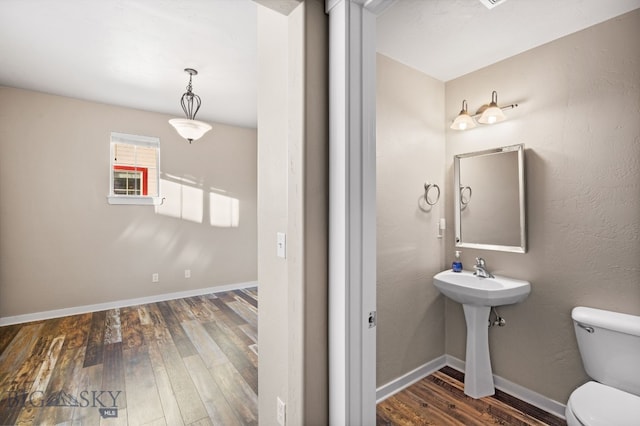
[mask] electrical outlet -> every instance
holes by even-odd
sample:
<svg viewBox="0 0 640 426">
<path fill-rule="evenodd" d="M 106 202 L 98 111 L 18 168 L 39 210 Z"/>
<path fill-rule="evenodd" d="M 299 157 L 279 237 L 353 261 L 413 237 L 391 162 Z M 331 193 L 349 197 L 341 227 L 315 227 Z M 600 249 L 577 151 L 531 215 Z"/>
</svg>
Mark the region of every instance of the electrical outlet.
<svg viewBox="0 0 640 426">
<path fill-rule="evenodd" d="M 152 276 L 152 283 L 158 283 L 159 281 L 159 274 L 157 273 L 153 273 Z"/>
<path fill-rule="evenodd" d="M 286 414 L 286 407 L 284 402 L 278 397 L 277 398 L 277 421 L 279 425 L 284 426 L 285 426 Z"/>
<path fill-rule="evenodd" d="M 189 278 L 191 278 L 191 270 L 189 269 L 185 269 L 184 272 L 184 277 L 188 279 Z"/>
</svg>

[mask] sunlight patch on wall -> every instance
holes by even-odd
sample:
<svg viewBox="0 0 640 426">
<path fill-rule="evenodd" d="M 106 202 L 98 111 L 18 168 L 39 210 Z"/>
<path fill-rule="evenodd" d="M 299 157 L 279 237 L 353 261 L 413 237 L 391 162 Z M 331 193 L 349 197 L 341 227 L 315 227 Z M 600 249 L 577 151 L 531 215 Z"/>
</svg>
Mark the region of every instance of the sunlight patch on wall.
<svg viewBox="0 0 640 426">
<path fill-rule="evenodd" d="M 164 177 L 160 179 L 163 204 L 155 206 L 155 213 L 197 223 L 206 223 L 206 217 L 209 217 L 208 221 L 210 226 L 217 227 L 234 228 L 239 227 L 239 219 L 240 203 L 239 199 L 224 194 L 224 190 L 212 187 L 208 187 L 208 201 L 206 191 L 202 189 L 198 183 L 193 180 L 164 173 Z"/>
<path fill-rule="evenodd" d="M 162 204 L 155 207 L 155 213 L 163 215 L 173 217 L 198 223 L 202 223 L 204 210 L 203 190 L 192 185 L 177 182 L 165 179 L 160 179 L 162 194 L 164 200 Z"/>
<path fill-rule="evenodd" d="M 216 193 L 211 192 L 209 193 L 210 221 L 211 226 L 222 227 L 239 227 L 239 199 Z"/>
</svg>

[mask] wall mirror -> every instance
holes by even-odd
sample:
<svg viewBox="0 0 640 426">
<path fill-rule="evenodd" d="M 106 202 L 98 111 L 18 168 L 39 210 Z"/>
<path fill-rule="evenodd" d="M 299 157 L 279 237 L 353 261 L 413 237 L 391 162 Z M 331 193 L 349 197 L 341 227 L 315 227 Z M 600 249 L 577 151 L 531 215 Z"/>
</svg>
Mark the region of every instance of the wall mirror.
<svg viewBox="0 0 640 426">
<path fill-rule="evenodd" d="M 455 243 L 456 247 L 463 247 L 522 253 L 526 252 L 525 180 L 524 163 L 524 145 L 520 144 L 482 151 L 456 155 L 454 159 L 454 186 L 457 190 L 455 198 L 455 222 L 456 228 Z"/>
</svg>

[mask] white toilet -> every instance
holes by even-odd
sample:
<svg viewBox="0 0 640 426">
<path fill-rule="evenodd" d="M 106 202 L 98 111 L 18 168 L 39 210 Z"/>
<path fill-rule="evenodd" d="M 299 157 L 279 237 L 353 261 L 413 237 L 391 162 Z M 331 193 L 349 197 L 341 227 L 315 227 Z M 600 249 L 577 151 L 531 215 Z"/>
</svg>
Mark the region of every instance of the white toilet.
<svg viewBox="0 0 640 426">
<path fill-rule="evenodd" d="M 586 373 L 593 379 L 572 392 L 566 407 L 565 415 L 569 426 L 628 426 L 640 426 L 640 317 L 631 315 L 584 307 L 576 307 L 571 311 L 580 352 Z"/>
</svg>

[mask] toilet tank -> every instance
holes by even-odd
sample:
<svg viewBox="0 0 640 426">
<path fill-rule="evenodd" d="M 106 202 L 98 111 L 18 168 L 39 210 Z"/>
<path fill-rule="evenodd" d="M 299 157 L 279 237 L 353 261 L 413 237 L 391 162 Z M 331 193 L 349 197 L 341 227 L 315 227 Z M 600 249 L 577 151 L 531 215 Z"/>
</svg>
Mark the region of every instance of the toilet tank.
<svg viewBox="0 0 640 426">
<path fill-rule="evenodd" d="M 636 316 L 609 311 L 584 307 L 577 307 L 572 310 L 572 315 L 576 336 L 585 371 L 590 377 L 599 382 L 640 396 L 640 316 Z"/>
</svg>

